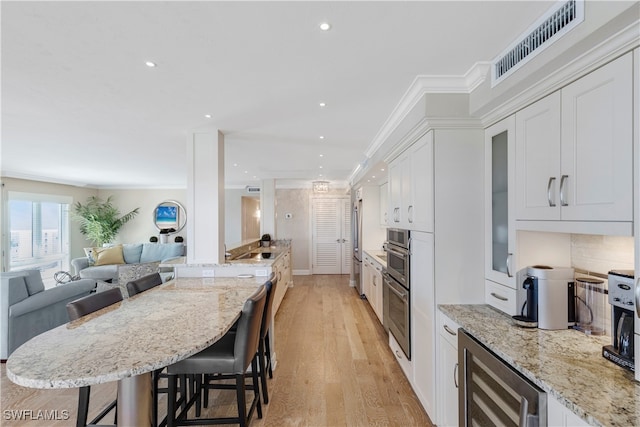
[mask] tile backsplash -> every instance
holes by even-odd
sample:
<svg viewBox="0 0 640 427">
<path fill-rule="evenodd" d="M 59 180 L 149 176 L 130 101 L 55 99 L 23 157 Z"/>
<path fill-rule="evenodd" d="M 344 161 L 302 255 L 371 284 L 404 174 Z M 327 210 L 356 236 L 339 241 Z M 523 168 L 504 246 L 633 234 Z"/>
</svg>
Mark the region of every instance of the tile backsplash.
<svg viewBox="0 0 640 427">
<path fill-rule="evenodd" d="M 572 265 L 574 268 L 581 269 L 606 275 L 611 269 L 634 269 L 634 237 L 591 235 L 573 234 L 571 237 L 571 255 Z"/>
</svg>

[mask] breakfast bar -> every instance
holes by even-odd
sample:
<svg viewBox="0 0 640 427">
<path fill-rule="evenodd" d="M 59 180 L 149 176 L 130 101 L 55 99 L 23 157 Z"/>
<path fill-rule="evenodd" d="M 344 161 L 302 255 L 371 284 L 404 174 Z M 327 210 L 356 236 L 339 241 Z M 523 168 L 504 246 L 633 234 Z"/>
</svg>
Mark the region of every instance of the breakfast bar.
<svg viewBox="0 0 640 427">
<path fill-rule="evenodd" d="M 18 348 L 9 358 L 6 365 L 8 378 L 16 384 L 27 387 L 44 389 L 75 388 L 118 380 L 118 425 L 150 426 L 152 402 L 151 373 L 188 357 L 208 347 L 223 336 L 239 317 L 245 300 L 265 281 L 265 277 L 251 278 L 222 277 L 218 278 L 179 278 L 39 335 Z"/>
</svg>

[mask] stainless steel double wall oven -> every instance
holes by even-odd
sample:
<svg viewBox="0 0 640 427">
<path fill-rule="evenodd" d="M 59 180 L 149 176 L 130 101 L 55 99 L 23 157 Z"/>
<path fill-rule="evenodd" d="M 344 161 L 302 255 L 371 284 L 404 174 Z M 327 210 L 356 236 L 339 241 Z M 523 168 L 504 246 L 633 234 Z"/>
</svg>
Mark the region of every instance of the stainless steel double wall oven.
<svg viewBox="0 0 640 427">
<path fill-rule="evenodd" d="M 388 228 L 387 233 L 387 243 L 386 247 L 387 257 L 387 268 L 384 278 L 384 288 L 385 312 L 388 312 L 388 318 L 384 321 L 409 360 L 411 357 L 410 328 L 410 230 Z"/>
</svg>

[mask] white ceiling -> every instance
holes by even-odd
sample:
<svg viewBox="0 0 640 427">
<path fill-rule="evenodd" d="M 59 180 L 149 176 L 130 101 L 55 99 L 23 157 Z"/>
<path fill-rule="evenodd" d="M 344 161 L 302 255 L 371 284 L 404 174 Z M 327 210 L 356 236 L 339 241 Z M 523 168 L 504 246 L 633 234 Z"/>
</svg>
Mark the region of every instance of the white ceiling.
<svg viewBox="0 0 640 427">
<path fill-rule="evenodd" d="M 151 188 L 186 187 L 186 136 L 194 130 L 219 128 L 225 135 L 225 173 L 227 185 L 259 184 L 260 179 L 314 180 L 323 174 L 323 179 L 344 182 L 365 157 L 364 153 L 417 75 L 462 76 L 478 61 L 490 61 L 550 7 L 550 2 L 424 1 L 404 2 L 203 2 L 1 2 L 2 133 L 1 158 L 2 175 L 110 188 Z M 317 26 L 325 20 L 333 25 L 330 31 L 322 32 Z M 144 65 L 148 60 L 158 63 L 155 69 Z"/>
</svg>

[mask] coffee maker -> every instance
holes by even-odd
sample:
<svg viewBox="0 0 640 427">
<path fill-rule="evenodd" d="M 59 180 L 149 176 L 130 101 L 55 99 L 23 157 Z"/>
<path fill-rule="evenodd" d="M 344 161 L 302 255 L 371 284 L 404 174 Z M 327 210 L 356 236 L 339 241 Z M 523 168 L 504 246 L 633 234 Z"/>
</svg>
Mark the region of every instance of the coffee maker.
<svg viewBox="0 0 640 427">
<path fill-rule="evenodd" d="M 575 325 L 575 296 L 574 269 L 567 267 L 554 267 L 539 265 L 534 265 L 518 272 L 518 300 L 521 307 L 520 315 L 512 316 L 515 323 L 523 327 L 536 327 L 542 329 L 553 330 L 566 329 Z"/>
<path fill-rule="evenodd" d="M 608 283 L 609 293 L 608 297 L 611 308 L 611 325 L 612 345 L 608 345 L 603 347 L 602 353 L 605 358 L 631 371 L 635 371 L 634 354 L 634 316 L 635 312 L 634 291 L 634 270 L 618 270 L 616 271 L 610 271 L 608 275 Z"/>
</svg>

